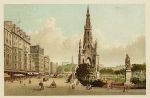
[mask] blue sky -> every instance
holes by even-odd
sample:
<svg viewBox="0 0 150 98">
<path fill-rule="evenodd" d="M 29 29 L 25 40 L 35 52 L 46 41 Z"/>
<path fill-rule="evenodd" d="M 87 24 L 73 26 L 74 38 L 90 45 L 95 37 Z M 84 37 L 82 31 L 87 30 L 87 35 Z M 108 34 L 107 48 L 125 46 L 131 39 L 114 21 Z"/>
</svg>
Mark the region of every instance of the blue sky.
<svg viewBox="0 0 150 98">
<path fill-rule="evenodd" d="M 61 30 L 62 34 L 65 38 L 69 38 L 70 37 L 76 33 L 78 35 L 83 35 L 84 31 L 84 26 L 85 22 L 87 5 L 79 4 L 69 4 L 71 5 L 63 4 L 53 4 L 41 5 L 43 4 L 38 5 L 34 4 L 24 5 L 23 4 L 17 5 L 18 4 L 10 5 L 8 4 L 4 6 L 4 16 L 5 20 L 10 20 L 17 24 L 18 25 L 20 25 L 22 29 L 30 35 L 35 32 L 39 32 L 42 31 L 42 30 L 45 25 L 45 21 L 51 17 L 55 18 L 56 26 Z M 91 20 L 93 35 L 97 35 L 97 34 L 101 36 L 96 36 L 96 39 L 99 39 L 100 42 L 101 40 L 102 37 L 106 44 L 111 44 L 116 43 L 123 44 L 127 45 L 130 44 L 137 39 L 138 36 L 145 35 L 145 5 L 141 4 L 111 4 L 105 4 L 107 5 L 101 4 L 90 4 L 90 10 Z M 20 21 L 20 24 L 18 24 L 18 21 Z M 97 30 L 97 32 L 94 31 Z"/>
<path fill-rule="evenodd" d="M 5 17 L 5 20 L 11 20 L 15 22 L 13 23 L 17 23 L 17 21 L 21 21 L 20 25 L 23 30 L 27 32 L 31 32 L 40 31 L 46 19 L 50 17 L 54 17 L 56 20 L 57 25 L 62 29 L 64 35 L 67 36 L 72 35 L 72 33 L 77 32 L 83 32 L 83 27 L 85 23 L 85 17 L 87 5 L 68 5 L 60 4 L 54 5 L 50 4 L 52 5 L 5 5 L 4 13 Z M 129 4 L 131 5 L 90 5 L 90 10 L 91 18 L 93 29 L 96 28 L 100 29 L 104 38 L 106 35 L 109 40 L 113 40 L 117 36 L 119 35 L 118 41 L 119 40 L 123 42 L 127 42 L 130 41 L 134 39 L 134 35 L 137 34 L 145 33 L 145 10 L 144 5 L 135 5 Z"/>
</svg>

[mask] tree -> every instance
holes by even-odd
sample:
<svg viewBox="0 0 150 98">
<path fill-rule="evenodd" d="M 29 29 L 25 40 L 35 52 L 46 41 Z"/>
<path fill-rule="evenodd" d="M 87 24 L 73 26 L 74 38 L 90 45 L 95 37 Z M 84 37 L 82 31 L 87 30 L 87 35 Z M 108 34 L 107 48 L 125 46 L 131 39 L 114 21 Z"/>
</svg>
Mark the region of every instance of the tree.
<svg viewBox="0 0 150 98">
<path fill-rule="evenodd" d="M 76 77 L 77 77 L 79 81 L 85 80 L 89 80 L 90 76 L 89 78 L 91 71 L 90 73 L 90 68 L 87 68 L 90 66 L 87 64 L 80 64 L 76 71 Z"/>
<path fill-rule="evenodd" d="M 135 84 L 141 83 L 140 82 L 139 78 L 133 77 L 132 79 L 131 77 L 131 82 Z"/>
<path fill-rule="evenodd" d="M 58 66 L 57 69 L 57 74 L 59 74 L 63 73 L 63 69 L 62 66 Z"/>
<path fill-rule="evenodd" d="M 116 70 L 115 69 L 114 74 L 119 75 L 120 74 L 124 75 L 125 73 L 125 69 L 123 68 L 124 69 Z"/>
<path fill-rule="evenodd" d="M 132 64 L 132 69 L 131 67 L 132 72 L 139 71 L 146 71 L 146 64 Z"/>
<path fill-rule="evenodd" d="M 94 71 L 95 71 L 94 68 L 90 67 L 90 65 L 86 64 L 80 64 L 76 70 L 76 73 L 75 74 L 77 78 L 80 82 L 82 85 L 86 86 L 87 84 L 91 84 L 93 86 L 98 87 L 102 87 L 105 83 L 103 81 L 99 80 L 94 80 L 90 77 L 92 76 Z"/>
<path fill-rule="evenodd" d="M 74 69 L 76 65 L 74 64 L 65 64 L 67 65 L 62 65 L 62 69 L 66 72 L 71 72 L 72 70 L 73 69 Z"/>
</svg>

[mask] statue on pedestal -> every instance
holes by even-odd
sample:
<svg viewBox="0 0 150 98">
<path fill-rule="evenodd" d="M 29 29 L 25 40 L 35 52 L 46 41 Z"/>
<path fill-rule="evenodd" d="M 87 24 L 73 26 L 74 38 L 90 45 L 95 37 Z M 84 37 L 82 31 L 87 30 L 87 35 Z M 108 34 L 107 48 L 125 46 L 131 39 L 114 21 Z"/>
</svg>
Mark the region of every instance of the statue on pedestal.
<svg viewBox="0 0 150 98">
<path fill-rule="evenodd" d="M 130 57 L 129 58 L 128 54 L 126 54 L 125 63 L 125 83 L 129 85 L 130 84 L 130 80 L 132 76 L 131 72 L 131 68 Z"/>
<path fill-rule="evenodd" d="M 127 55 L 129 54 L 126 54 L 125 63 L 126 70 L 131 70 L 130 59 L 131 58 Z"/>
</svg>

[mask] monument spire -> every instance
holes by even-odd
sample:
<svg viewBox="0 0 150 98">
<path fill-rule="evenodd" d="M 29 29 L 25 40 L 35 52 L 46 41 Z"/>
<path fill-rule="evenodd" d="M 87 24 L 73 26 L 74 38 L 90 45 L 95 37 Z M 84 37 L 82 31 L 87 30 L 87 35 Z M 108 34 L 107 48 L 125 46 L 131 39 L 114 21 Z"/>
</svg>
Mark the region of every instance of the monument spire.
<svg viewBox="0 0 150 98">
<path fill-rule="evenodd" d="M 86 22 L 84 28 L 84 44 L 83 42 L 84 47 L 88 46 L 89 48 L 89 46 L 92 42 L 92 37 L 91 26 L 90 17 L 89 6 L 87 6 L 86 20 Z"/>
<path fill-rule="evenodd" d="M 78 62 L 79 66 L 81 64 L 89 64 L 89 66 L 92 70 L 94 68 L 93 72 L 91 73 L 94 73 L 90 76 L 93 77 L 94 75 L 95 79 L 98 75 L 97 67 L 99 64 L 99 60 L 98 62 L 99 58 L 99 55 L 97 53 L 97 44 L 96 40 L 94 43 L 92 40 L 92 32 L 91 27 L 92 29 L 90 18 L 90 13 L 89 6 L 87 6 L 86 15 L 86 21 L 84 27 L 84 33 L 83 42 L 81 45 L 81 39 L 79 42 L 79 51 L 78 58 Z"/>
<path fill-rule="evenodd" d="M 87 29 L 91 29 L 90 17 L 89 6 L 87 6 L 87 10 L 86 19 L 86 24 L 85 28 Z"/>
</svg>

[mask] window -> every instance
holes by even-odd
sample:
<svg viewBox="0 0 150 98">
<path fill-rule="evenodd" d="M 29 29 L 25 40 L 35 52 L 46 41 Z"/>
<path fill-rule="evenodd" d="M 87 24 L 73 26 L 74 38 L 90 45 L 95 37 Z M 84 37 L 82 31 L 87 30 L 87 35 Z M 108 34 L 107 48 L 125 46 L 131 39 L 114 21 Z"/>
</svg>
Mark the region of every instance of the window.
<svg viewBox="0 0 150 98">
<path fill-rule="evenodd" d="M 7 44 L 8 43 L 8 39 L 6 39 Z"/>
</svg>

